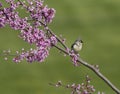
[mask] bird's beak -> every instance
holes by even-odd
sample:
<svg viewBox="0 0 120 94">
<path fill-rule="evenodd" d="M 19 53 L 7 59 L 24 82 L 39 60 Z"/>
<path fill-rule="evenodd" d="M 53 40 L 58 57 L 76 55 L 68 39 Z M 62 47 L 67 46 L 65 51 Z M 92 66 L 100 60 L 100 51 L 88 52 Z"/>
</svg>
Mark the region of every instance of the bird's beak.
<svg viewBox="0 0 120 94">
<path fill-rule="evenodd" d="M 81 42 L 82 43 L 83 43 L 82 39 Z"/>
</svg>

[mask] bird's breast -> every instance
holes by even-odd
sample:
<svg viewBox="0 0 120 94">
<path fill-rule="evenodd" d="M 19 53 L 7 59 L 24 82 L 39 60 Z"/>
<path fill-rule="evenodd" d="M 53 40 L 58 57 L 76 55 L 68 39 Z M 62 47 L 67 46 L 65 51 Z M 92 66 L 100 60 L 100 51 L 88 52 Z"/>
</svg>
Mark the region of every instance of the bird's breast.
<svg viewBox="0 0 120 94">
<path fill-rule="evenodd" d="M 77 52 L 81 50 L 82 49 L 82 45 L 74 45 L 73 47 L 76 52 L 77 50 Z"/>
</svg>

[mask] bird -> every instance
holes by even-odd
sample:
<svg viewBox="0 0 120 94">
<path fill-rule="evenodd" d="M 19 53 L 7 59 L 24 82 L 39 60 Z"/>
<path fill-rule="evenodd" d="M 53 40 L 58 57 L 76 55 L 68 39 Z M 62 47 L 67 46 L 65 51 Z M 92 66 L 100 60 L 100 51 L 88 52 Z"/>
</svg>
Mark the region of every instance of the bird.
<svg viewBox="0 0 120 94">
<path fill-rule="evenodd" d="M 82 48 L 83 42 L 83 40 L 79 38 L 78 38 L 71 46 L 71 50 L 73 50 L 77 55 L 78 53 Z"/>
</svg>

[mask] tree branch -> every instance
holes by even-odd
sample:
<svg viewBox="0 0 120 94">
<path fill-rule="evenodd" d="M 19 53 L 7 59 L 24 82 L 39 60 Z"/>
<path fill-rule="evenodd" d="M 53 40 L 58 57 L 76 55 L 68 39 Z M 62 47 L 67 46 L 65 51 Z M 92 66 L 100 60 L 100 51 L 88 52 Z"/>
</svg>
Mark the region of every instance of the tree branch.
<svg viewBox="0 0 120 94">
<path fill-rule="evenodd" d="M 107 85 L 113 89 L 113 91 L 114 91 L 118 94 L 120 94 L 120 90 L 117 88 L 116 87 L 116 86 L 111 83 L 101 72 L 92 65 L 84 61 L 80 58 L 79 57 L 78 61 L 81 65 L 82 64 L 93 71 L 96 75 L 102 79 Z"/>
<path fill-rule="evenodd" d="M 78 58 L 77 62 L 78 62 L 91 70 L 99 77 L 107 84 L 110 88 L 118 94 L 120 94 L 120 90 L 117 88 L 116 87 L 116 86 L 111 83 L 98 69 L 94 66 L 84 61 L 80 58 Z M 54 46 L 54 47 L 66 54 L 70 56 L 68 52 L 65 50 L 55 45 Z M 69 48 L 62 42 L 61 41 L 56 35 L 56 37 L 62 45 L 66 48 Z M 48 29 L 46 30 L 48 30 L 54 35 L 51 30 L 47 27 Z"/>
<path fill-rule="evenodd" d="M 117 88 L 116 87 L 116 86 L 111 83 L 98 69 L 94 66 L 84 61 L 80 58 L 78 58 L 77 62 L 78 62 L 91 70 L 99 77 L 111 88 L 112 88 L 112 90 L 116 92 L 118 94 L 120 94 L 120 90 Z M 68 55 L 70 54 L 65 50 L 57 46 L 55 46 L 57 49 Z"/>
</svg>

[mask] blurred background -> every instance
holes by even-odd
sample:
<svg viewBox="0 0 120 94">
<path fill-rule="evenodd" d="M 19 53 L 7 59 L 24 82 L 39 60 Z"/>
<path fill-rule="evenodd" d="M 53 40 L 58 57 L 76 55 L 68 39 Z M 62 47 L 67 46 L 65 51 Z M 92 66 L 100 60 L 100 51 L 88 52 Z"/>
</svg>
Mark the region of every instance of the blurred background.
<svg viewBox="0 0 120 94">
<path fill-rule="evenodd" d="M 66 44 L 70 47 L 73 42 L 79 37 L 83 38 L 84 44 L 83 48 L 80 55 L 83 59 L 91 64 L 98 64 L 102 73 L 115 85 L 120 89 L 120 0 L 62 0 L 58 1 L 54 0 L 45 0 L 45 4 L 56 9 L 56 15 L 53 21 L 49 27 L 53 30 L 55 34 L 59 35 L 62 34 L 62 36 L 66 38 Z M 102 91 L 108 94 L 116 94 L 99 78 L 91 71 L 83 66 L 77 67 L 73 66 L 69 57 L 65 57 L 54 48 L 50 50 L 50 54 L 46 61 L 42 63 L 32 63 L 30 64 L 24 61 L 18 64 L 14 63 L 9 58 L 8 61 L 4 61 L 2 57 L 0 57 L 0 94 L 70 94 L 70 90 L 62 88 L 56 88 L 49 85 L 49 83 L 55 83 L 59 80 L 66 84 L 79 83 L 83 82 L 87 73 L 91 77 L 93 86 L 94 85 L 97 90 Z M 24 47 L 26 49 L 30 48 L 31 46 L 18 37 L 19 32 L 13 30 L 8 27 L 0 29 L 0 54 L 4 50 L 11 49 L 12 51 L 19 50 Z M 0 1 L 5 4 L 5 0 Z M 26 13 L 22 12 L 22 16 Z"/>
</svg>

